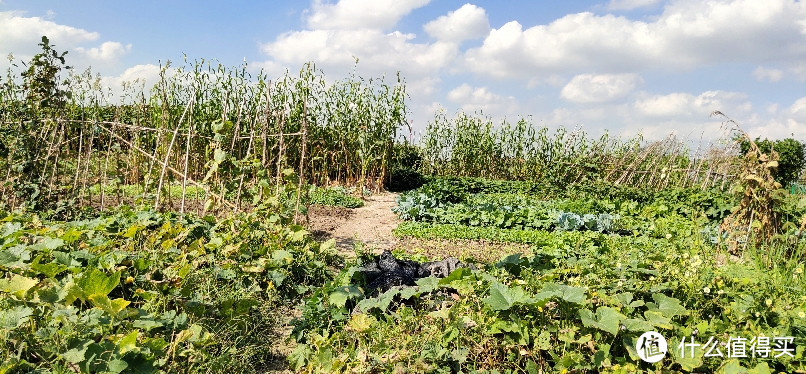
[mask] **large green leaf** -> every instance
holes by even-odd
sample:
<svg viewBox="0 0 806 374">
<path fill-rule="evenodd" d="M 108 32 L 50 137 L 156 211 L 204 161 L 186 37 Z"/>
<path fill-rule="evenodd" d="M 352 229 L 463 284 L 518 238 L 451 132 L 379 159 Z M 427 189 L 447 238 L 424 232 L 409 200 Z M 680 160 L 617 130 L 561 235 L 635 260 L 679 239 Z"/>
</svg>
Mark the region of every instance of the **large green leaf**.
<svg viewBox="0 0 806 374">
<path fill-rule="evenodd" d="M 100 308 L 111 315 L 117 317 L 121 311 L 125 309 L 130 303 L 130 302 L 122 298 L 118 298 L 113 300 L 109 299 L 106 295 L 96 294 L 88 296 L 88 300 L 96 307 Z"/>
<path fill-rule="evenodd" d="M 644 332 L 653 330 L 653 325 L 649 322 L 648 322 L 643 319 L 639 318 L 631 318 L 623 321 L 624 326 L 628 331 L 637 332 Z"/>
<path fill-rule="evenodd" d="M 675 362 L 679 364 L 686 371 L 691 371 L 703 365 L 703 357 L 704 351 L 698 347 L 695 346 L 692 356 L 692 352 L 691 347 L 683 346 L 681 348 L 681 339 L 674 337 L 668 341 L 668 350 Z M 687 345 L 691 338 L 685 341 Z"/>
<path fill-rule="evenodd" d="M 617 335 L 621 321 L 625 320 L 626 317 L 610 307 L 603 306 L 598 308 L 595 314 L 587 309 L 583 309 L 578 312 L 584 326 L 596 328 L 607 332 L 613 335 Z"/>
<path fill-rule="evenodd" d="M 58 274 L 68 269 L 69 268 L 65 265 L 53 262 L 42 264 L 35 260 L 31 265 L 31 269 L 44 275 L 50 278 L 54 278 Z"/>
<path fill-rule="evenodd" d="M 549 292 L 553 294 L 557 297 L 567 302 L 571 303 L 580 304 L 584 303 L 586 299 L 585 292 L 585 288 L 574 287 L 565 285 L 557 284 L 547 284 L 540 293 Z"/>
<path fill-rule="evenodd" d="M 734 358 L 726 361 L 718 368 L 716 372 L 722 374 L 747 374 L 748 370 L 741 365 L 738 359 Z"/>
<path fill-rule="evenodd" d="M 24 298 L 25 293 L 36 285 L 39 281 L 35 279 L 30 278 L 14 274 L 11 279 L 0 279 L 0 291 L 6 292 L 11 294 L 20 299 Z"/>
<path fill-rule="evenodd" d="M 748 374 L 772 374 L 773 372 L 770 368 L 766 362 L 761 362 L 754 367 L 750 369 L 747 370 Z"/>
<path fill-rule="evenodd" d="M 418 279 L 415 282 L 418 287 L 420 292 L 425 293 L 430 292 L 438 288 L 439 284 L 439 279 L 432 276 Z"/>
<path fill-rule="evenodd" d="M 459 280 L 463 278 L 472 274 L 471 270 L 467 268 L 462 267 L 454 270 L 449 275 L 444 278 L 440 279 L 438 283 L 440 285 L 448 285 L 454 281 Z"/>
<path fill-rule="evenodd" d="M 374 308 L 378 308 L 382 311 L 386 311 L 391 303 L 397 295 L 401 292 L 399 288 L 393 288 L 374 298 L 366 298 L 362 300 L 358 303 L 356 307 L 361 311 L 366 312 Z"/>
<path fill-rule="evenodd" d="M 0 226 L 0 237 L 4 238 L 13 234 L 17 232 L 22 229 L 22 224 L 18 222 L 7 222 Z"/>
<path fill-rule="evenodd" d="M 116 360 L 112 360 L 107 363 L 107 371 L 110 373 L 119 373 L 124 371 L 128 366 L 127 362 L 119 359 L 114 359 Z"/>
<path fill-rule="evenodd" d="M 491 283 L 490 291 L 490 295 L 482 301 L 492 309 L 499 311 L 507 310 L 518 303 L 531 303 L 535 300 L 529 297 L 528 297 L 521 287 L 510 288 L 505 285 L 498 282 Z"/>
<path fill-rule="evenodd" d="M 25 245 L 16 245 L 14 246 L 0 251 L 0 265 L 9 268 L 24 268 L 27 266 L 26 262 L 31 260 L 31 253 Z"/>
<path fill-rule="evenodd" d="M 33 309 L 22 305 L 18 305 L 9 309 L 0 310 L 0 328 L 8 330 L 18 328 L 28 321 L 33 314 Z"/>
<path fill-rule="evenodd" d="M 666 317 L 671 318 L 677 316 L 682 316 L 688 314 L 688 310 L 682 306 L 679 300 L 662 294 L 657 293 L 653 295 L 654 305 L 647 305 L 652 309 L 656 309 L 662 313 Z"/>
<path fill-rule="evenodd" d="M 59 238 L 46 238 L 39 242 L 29 247 L 32 250 L 40 250 L 44 249 L 53 250 L 58 248 L 64 245 L 64 241 Z"/>
<path fill-rule="evenodd" d="M 333 291 L 329 296 L 329 302 L 333 305 L 339 307 L 344 307 L 347 301 L 352 298 L 357 297 L 363 296 L 363 294 L 359 288 L 353 285 L 340 287 Z"/>
<path fill-rule="evenodd" d="M 95 268 L 91 268 L 83 273 L 75 280 L 75 284 L 80 292 L 80 298 L 83 300 L 88 300 L 92 297 L 97 295 L 106 296 L 119 285 L 121 273 L 118 272 L 108 275 L 104 272 Z"/>
<path fill-rule="evenodd" d="M 118 341 L 117 340 L 118 353 L 122 355 L 130 351 L 137 349 L 137 339 L 139 334 L 139 330 L 135 330 L 130 333 L 126 335 Z"/>
<path fill-rule="evenodd" d="M 663 329 L 672 329 L 675 327 L 671 322 L 671 318 L 667 317 L 660 311 L 655 311 L 649 310 L 644 312 L 644 316 L 649 323 L 656 327 Z"/>
</svg>

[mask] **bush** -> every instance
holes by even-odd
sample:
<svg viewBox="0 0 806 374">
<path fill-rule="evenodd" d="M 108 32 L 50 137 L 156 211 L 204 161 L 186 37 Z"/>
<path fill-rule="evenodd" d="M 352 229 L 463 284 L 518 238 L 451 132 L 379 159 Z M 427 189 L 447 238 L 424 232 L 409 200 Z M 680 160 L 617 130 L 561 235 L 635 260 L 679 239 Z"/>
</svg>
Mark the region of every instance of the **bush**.
<svg viewBox="0 0 806 374">
<path fill-rule="evenodd" d="M 389 191 L 396 192 L 408 191 L 420 187 L 428 181 L 420 171 L 421 160 L 422 160 L 420 149 L 416 146 L 406 143 L 396 143 L 393 147 L 393 155 L 386 182 L 384 187 Z"/>
<path fill-rule="evenodd" d="M 389 177 L 385 186 L 385 189 L 392 192 L 403 192 L 418 188 L 427 182 L 427 178 L 418 171 L 410 168 L 400 167 L 394 167 L 389 172 Z"/>
</svg>

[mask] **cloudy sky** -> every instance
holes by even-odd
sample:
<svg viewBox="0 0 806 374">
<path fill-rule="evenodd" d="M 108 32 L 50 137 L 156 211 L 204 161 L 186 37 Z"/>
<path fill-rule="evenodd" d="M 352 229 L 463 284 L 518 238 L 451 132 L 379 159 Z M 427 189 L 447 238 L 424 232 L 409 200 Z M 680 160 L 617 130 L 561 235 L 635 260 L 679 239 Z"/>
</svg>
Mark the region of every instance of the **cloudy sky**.
<svg viewBox="0 0 806 374">
<path fill-rule="evenodd" d="M 730 116 L 755 136 L 806 138 L 806 4 L 790 0 L 645 0 L 558 1 L 498 0 L 463 1 L 395 0 L 147 1 L 130 2 L 112 1 L 0 0 L 0 53 L 26 60 L 36 53 L 40 35 L 48 35 L 57 50 L 68 50 L 68 63 L 80 69 L 90 66 L 112 85 L 138 77 L 154 78 L 160 62 L 207 58 L 234 66 L 248 60 L 250 68 L 279 76 L 287 68 L 295 72 L 307 61 L 314 61 L 330 79 L 344 78 L 359 58 L 359 75 L 393 77 L 398 70 L 405 76 L 410 97 L 410 120 L 420 131 L 439 109 L 451 114 L 461 110 L 514 120 L 521 116 L 531 116 L 533 122 L 551 127 L 578 127 L 596 133 L 606 130 L 627 136 L 640 132 L 649 138 L 660 138 L 674 131 L 682 137 L 718 137 L 720 120 L 708 117 L 716 109 Z M 3 58 L 0 68 L 9 65 Z"/>
</svg>

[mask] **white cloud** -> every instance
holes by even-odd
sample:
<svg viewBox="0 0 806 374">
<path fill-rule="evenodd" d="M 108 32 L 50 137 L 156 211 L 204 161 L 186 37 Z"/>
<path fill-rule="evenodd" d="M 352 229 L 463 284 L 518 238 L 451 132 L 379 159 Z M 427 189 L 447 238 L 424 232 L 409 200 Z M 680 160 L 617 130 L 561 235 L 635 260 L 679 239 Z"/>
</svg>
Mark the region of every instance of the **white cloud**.
<svg viewBox="0 0 806 374">
<path fill-rule="evenodd" d="M 634 90 L 636 86 L 642 83 L 642 79 L 637 74 L 606 74 L 602 75 L 582 74 L 574 77 L 561 91 L 561 97 L 569 101 L 579 103 L 600 103 L 607 102 L 622 98 Z"/>
<path fill-rule="evenodd" d="M 99 33 L 57 23 L 53 21 L 37 17 L 26 17 L 23 13 L 15 11 L 0 12 L 0 30 L 4 30 L 3 36 L 0 40 L 0 54 L 6 55 L 12 52 L 17 60 L 27 61 L 41 51 L 39 44 L 42 36 L 47 36 L 53 49 L 59 52 L 68 51 L 67 60 L 68 65 L 76 67 L 82 70 L 90 65 L 95 69 L 117 63 L 120 58 L 131 50 L 131 45 L 124 45 L 118 42 L 106 41 L 95 47 L 85 45 L 96 42 L 100 39 Z M 0 65 L 7 64 L 4 58 Z"/>
<path fill-rule="evenodd" d="M 771 138 L 778 139 L 793 137 L 796 139 L 802 139 L 806 138 L 806 96 L 795 101 L 790 107 L 780 111 L 777 116 L 772 117 L 771 119 L 754 121 L 748 124 L 745 129 L 751 137 Z"/>
<path fill-rule="evenodd" d="M 430 0 L 341 0 L 336 3 L 326 3 L 321 0 L 315 0 L 312 5 L 312 9 L 308 12 L 307 24 L 310 29 L 375 29 L 384 30 L 395 26 L 398 21 L 413 10 L 427 4 Z"/>
<path fill-rule="evenodd" d="M 470 39 L 475 39 L 483 37 L 487 35 L 490 29 L 489 21 L 485 10 L 472 4 L 465 4 L 458 9 L 425 24 L 423 29 L 431 36 L 439 40 L 455 42 L 459 42 Z"/>
<path fill-rule="evenodd" d="M 40 43 L 43 35 L 48 36 L 51 45 L 55 45 L 57 50 L 63 50 L 67 48 L 72 48 L 81 43 L 91 42 L 100 38 L 98 33 L 60 24 L 37 17 L 24 17 L 23 13 L 14 11 L 0 12 L 0 27 L 3 31 L 3 36 L 0 40 L 0 51 L 28 56 L 36 54 L 39 50 L 38 43 Z"/>
<path fill-rule="evenodd" d="M 444 67 L 458 54 L 458 47 L 453 43 L 437 42 L 428 44 L 411 42 L 415 35 L 398 32 L 386 33 L 376 30 L 304 30 L 283 34 L 274 41 L 263 45 L 261 50 L 270 56 L 275 64 L 298 67 L 308 61 L 315 61 L 318 66 L 339 73 L 345 73 L 355 65 L 355 58 L 359 58 L 359 66 L 362 70 L 379 75 L 392 75 L 400 69 L 406 77 L 419 78 L 432 74 Z"/>
<path fill-rule="evenodd" d="M 131 51 L 132 45 L 130 44 L 125 46 L 118 42 L 103 42 L 100 46 L 87 49 L 82 47 L 77 47 L 76 51 L 85 55 L 93 60 L 106 61 L 114 61 Z"/>
<path fill-rule="evenodd" d="M 776 69 L 769 69 L 759 66 L 754 70 L 752 74 L 755 79 L 759 81 L 763 81 L 776 82 L 780 81 L 783 77 L 784 73 L 782 70 Z"/>
<path fill-rule="evenodd" d="M 622 17 L 589 13 L 569 14 L 548 24 L 524 28 L 519 22 L 513 21 L 491 31 L 481 46 L 468 50 L 465 54 L 465 66 L 479 74 L 495 77 L 528 78 L 560 72 L 581 72 L 595 70 L 606 73 L 634 72 L 649 69 L 686 69 L 723 62 L 747 62 L 760 64 L 770 61 L 793 64 L 806 58 L 806 21 L 806 3 L 789 0 L 735 0 L 712 1 L 678 0 L 667 5 L 661 15 L 650 21 L 637 21 Z"/>
<path fill-rule="evenodd" d="M 752 113 L 752 106 L 746 94 L 737 92 L 715 91 L 706 91 L 696 96 L 688 93 L 673 93 L 665 95 L 649 95 L 635 101 L 634 106 L 638 115 L 644 118 L 682 118 L 691 119 L 704 118 L 710 115 L 713 111 L 718 110 L 730 116 L 737 118 L 745 118 Z"/>
<path fill-rule="evenodd" d="M 689 115 L 691 103 L 696 99 L 693 95 L 686 93 L 673 93 L 666 95 L 656 95 L 637 101 L 634 106 L 640 114 L 650 117 L 669 117 L 677 115 Z"/>
<path fill-rule="evenodd" d="M 631 10 L 641 8 L 650 7 L 659 4 L 662 0 L 610 0 L 607 6 L 607 9 L 612 10 Z"/>
<path fill-rule="evenodd" d="M 112 77 L 103 77 L 108 82 L 110 87 L 120 85 L 124 82 L 133 82 L 138 81 L 142 82 L 147 90 L 156 84 L 159 80 L 161 68 L 160 66 L 152 64 L 143 64 L 139 65 L 136 65 L 127 69 L 120 75 Z"/>
<path fill-rule="evenodd" d="M 458 105 L 464 111 L 470 113 L 481 111 L 493 115 L 501 117 L 508 115 L 518 115 L 517 111 L 518 103 L 514 97 L 510 96 L 503 96 L 492 92 L 486 87 L 473 87 L 466 83 L 455 88 L 448 93 L 447 98 L 452 102 Z"/>
<path fill-rule="evenodd" d="M 153 64 L 141 64 L 127 68 L 122 74 L 115 76 L 102 76 L 100 82 L 102 86 L 108 88 L 111 94 L 111 99 L 114 104 L 120 103 L 123 100 L 137 100 L 137 97 L 131 97 L 132 94 L 136 96 L 141 90 L 148 97 L 151 88 L 156 85 L 160 78 L 161 67 Z M 166 69 L 166 76 L 172 76 L 175 71 L 174 67 Z M 129 86 L 127 93 L 130 97 L 124 98 L 124 84 Z"/>
</svg>

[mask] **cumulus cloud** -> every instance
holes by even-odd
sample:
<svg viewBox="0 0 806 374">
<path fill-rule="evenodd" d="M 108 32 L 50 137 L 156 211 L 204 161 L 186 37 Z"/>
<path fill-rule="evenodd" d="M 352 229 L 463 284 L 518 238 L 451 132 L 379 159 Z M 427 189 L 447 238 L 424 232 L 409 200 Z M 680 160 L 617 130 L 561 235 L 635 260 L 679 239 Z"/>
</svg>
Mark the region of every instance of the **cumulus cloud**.
<svg viewBox="0 0 806 374">
<path fill-rule="evenodd" d="M 607 9 L 612 10 L 630 10 L 649 7 L 659 4 L 662 0 L 612 0 L 607 4 Z"/>
<path fill-rule="evenodd" d="M 708 91 L 659 93 L 639 91 L 644 85 L 641 75 L 659 72 L 686 73 L 698 68 L 728 62 L 760 67 L 747 75 L 766 81 L 782 80 L 785 73 L 800 77 L 794 67 L 806 58 L 806 5 L 792 0 L 716 0 L 705 2 L 694 0 L 610 0 L 602 9 L 621 11 L 664 5 L 661 14 L 638 20 L 612 14 L 579 13 L 566 15 L 547 24 L 525 25 L 513 20 L 492 30 L 486 10 L 468 3 L 423 25 L 422 29 L 429 38 L 396 30 L 397 24 L 412 11 L 429 3 L 425 0 L 363 2 L 356 0 L 316 0 L 304 15 L 304 29 L 283 33 L 260 47 L 268 59 L 259 65 L 278 74 L 288 68 L 294 69 L 311 60 L 330 77 L 337 78 L 352 70 L 357 57 L 359 74 L 366 76 L 391 75 L 399 70 L 406 77 L 414 126 L 420 129 L 443 101 L 470 113 L 480 110 L 494 116 L 531 114 L 550 125 L 582 125 L 594 132 L 608 127 L 615 133 L 630 135 L 640 131 L 649 139 L 663 138 L 673 130 L 685 135 L 707 131 L 706 138 L 720 137 L 720 121 L 707 115 L 718 109 L 737 119 L 745 119 L 749 128 L 775 134 L 791 128 L 789 122 L 798 112 L 785 105 L 771 113 L 761 104 L 763 116 L 756 115 L 750 97 L 742 92 Z M 490 89 L 490 80 L 516 79 L 532 97 L 513 97 L 509 92 Z M 476 81 L 457 82 L 450 91 L 440 89 L 445 72 L 460 74 L 476 73 Z M 483 37 L 463 53 L 463 43 Z M 802 64 L 802 76 L 806 78 L 806 64 Z"/>
<path fill-rule="evenodd" d="M 310 11 L 308 11 L 307 24 L 310 29 L 377 29 L 384 30 L 395 26 L 398 21 L 413 10 L 426 5 L 430 0 L 341 0 L 336 3 L 327 3 L 320 0 L 315 0 Z"/>
<path fill-rule="evenodd" d="M 602 75 L 582 74 L 574 77 L 561 91 L 561 97 L 569 101 L 579 103 L 600 103 L 607 102 L 624 97 L 635 89 L 643 80 L 636 74 L 606 74 Z"/>
<path fill-rule="evenodd" d="M 116 42 L 104 42 L 98 47 L 89 48 L 77 47 L 76 51 L 85 55 L 93 60 L 106 61 L 114 61 L 131 51 L 132 45 L 130 44 L 124 46 L 122 43 Z"/>
<path fill-rule="evenodd" d="M 646 118 L 670 117 L 695 119 L 708 117 L 713 111 L 718 110 L 738 118 L 749 115 L 752 111 L 752 106 L 747 95 L 743 93 L 720 91 L 707 91 L 697 95 L 686 93 L 673 93 L 665 95 L 649 95 L 636 101 L 634 107 L 639 115 Z"/>
<path fill-rule="evenodd" d="M 684 115 L 688 116 L 691 110 L 691 104 L 696 98 L 695 96 L 687 93 L 674 93 L 666 95 L 656 95 L 637 101 L 634 105 L 638 112 L 645 116 L 652 117 L 668 117 L 678 115 Z"/>
<path fill-rule="evenodd" d="M 416 78 L 429 74 L 447 65 L 458 53 L 456 45 L 444 42 L 426 43 L 412 43 L 414 35 L 398 32 L 386 33 L 376 30 L 304 30 L 283 34 L 274 41 L 263 45 L 262 51 L 272 57 L 273 61 L 288 66 L 299 66 L 308 61 L 315 61 L 320 66 L 341 72 L 345 72 L 355 64 L 355 59 L 358 58 L 360 67 L 371 73 L 392 74 L 399 70 Z"/>
<path fill-rule="evenodd" d="M 0 27 L 3 31 L 3 36 L 0 40 L 0 51 L 32 56 L 39 50 L 37 45 L 41 40 L 41 36 L 45 35 L 49 37 L 51 43 L 61 49 L 74 47 L 78 44 L 95 41 L 100 37 L 98 33 L 60 24 L 38 17 L 25 17 L 22 12 L 12 11 L 0 12 Z"/>
<path fill-rule="evenodd" d="M 493 93 L 486 87 L 473 87 L 466 83 L 455 88 L 448 93 L 447 98 L 452 102 L 458 105 L 463 110 L 470 113 L 479 111 L 500 116 L 504 116 L 508 114 L 514 115 L 518 115 L 517 108 L 518 104 L 516 99 L 512 96 L 505 96 Z"/>
<path fill-rule="evenodd" d="M 136 100 L 139 92 L 143 92 L 147 97 L 151 88 L 159 82 L 161 67 L 153 64 L 140 64 L 128 68 L 122 73 L 118 75 L 101 76 L 100 80 L 101 86 L 107 88 L 111 94 L 109 97 L 113 104 L 117 104 L 124 100 Z M 169 68 L 166 71 L 166 76 L 172 76 L 177 69 Z M 129 87 L 124 90 L 124 86 Z M 124 98 L 127 93 L 128 97 Z"/>
<path fill-rule="evenodd" d="M 96 68 L 116 63 L 120 58 L 131 50 L 131 45 L 124 45 L 118 42 L 106 41 L 95 47 L 87 47 L 86 44 L 96 42 L 101 38 L 98 33 L 70 26 L 59 24 L 53 21 L 37 17 L 26 17 L 23 13 L 15 11 L 0 12 L 0 29 L 4 30 L 3 36 L 0 40 L 0 52 L 4 55 L 11 53 L 19 60 L 27 60 L 40 51 L 39 45 L 42 36 L 47 36 L 55 50 L 72 52 L 67 57 L 69 65 L 84 68 L 91 65 Z"/>
<path fill-rule="evenodd" d="M 458 9 L 425 24 L 424 29 L 429 35 L 439 40 L 455 42 L 459 42 L 470 39 L 475 39 L 483 37 L 487 35 L 490 29 L 489 21 L 485 10 L 472 4 L 465 4 Z"/>
<path fill-rule="evenodd" d="M 754 70 L 752 74 L 755 79 L 759 81 L 763 81 L 776 82 L 780 81 L 783 77 L 784 73 L 782 70 L 776 69 L 769 69 L 759 66 Z"/>
<path fill-rule="evenodd" d="M 806 3 L 789 0 L 770 0 L 762 2 L 751 0 L 709 1 L 681 0 L 668 4 L 661 15 L 650 21 L 638 21 L 610 14 L 598 15 L 589 12 L 567 15 L 548 24 L 525 28 L 516 21 L 512 21 L 490 32 L 481 46 L 468 50 L 465 54 L 466 65 L 476 73 L 496 77 L 532 77 L 537 74 L 549 74 L 561 71 L 575 70 L 580 72 L 594 70 L 611 73 L 633 72 L 651 68 L 687 69 L 726 61 L 760 63 L 769 61 L 796 62 L 806 58 L 806 41 L 803 37 L 806 26 Z"/>
<path fill-rule="evenodd" d="M 130 67 L 121 74 L 117 76 L 107 76 L 102 78 L 103 85 L 110 87 L 114 87 L 121 86 L 124 82 L 133 83 L 138 83 L 143 84 L 146 90 L 155 85 L 159 80 L 161 68 L 160 66 L 152 64 L 141 64 Z M 168 72 L 169 75 L 173 73 Z"/>
<path fill-rule="evenodd" d="M 761 121 L 756 121 L 750 124 L 746 130 L 750 136 L 755 137 L 780 139 L 784 138 L 793 137 L 796 139 L 802 139 L 806 138 L 806 96 L 796 100 L 790 107 L 780 111 L 777 116 L 767 120 Z"/>
</svg>

